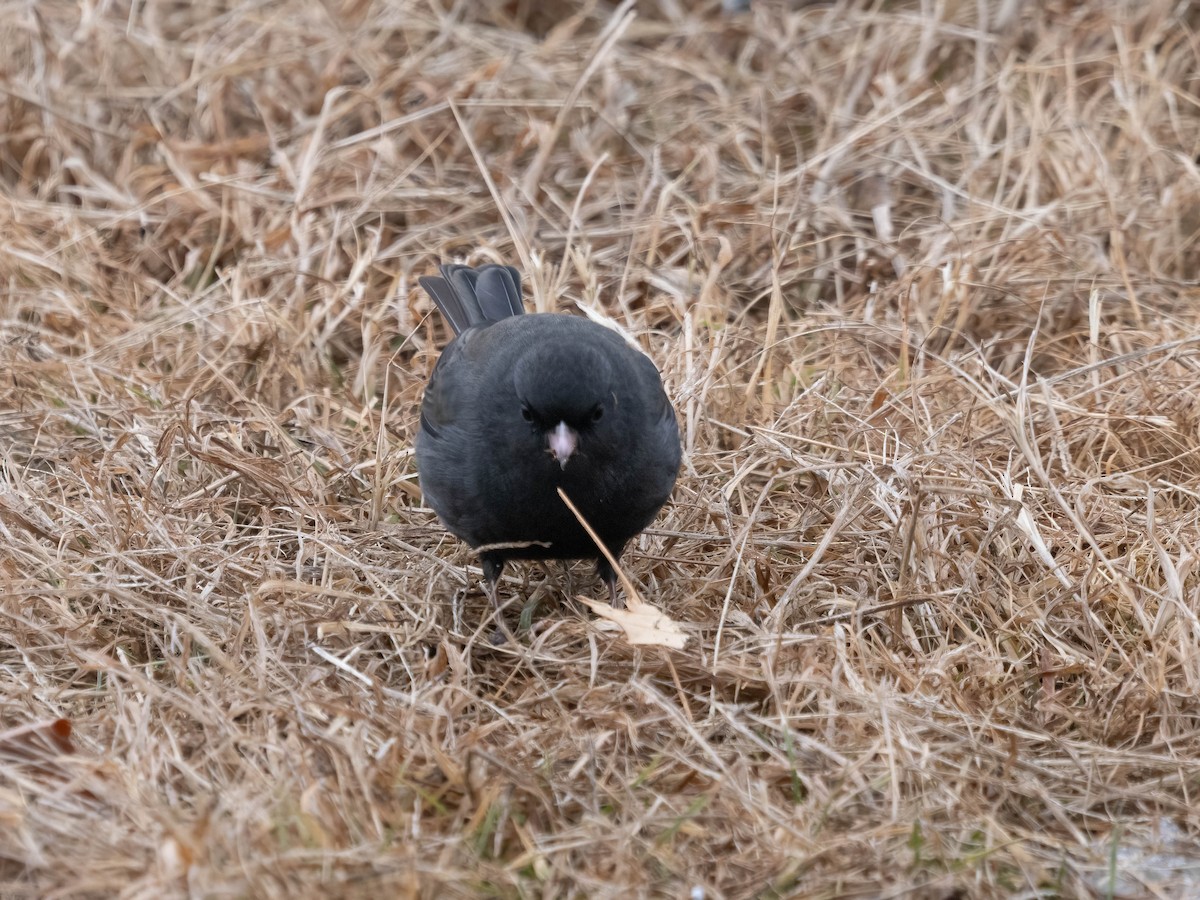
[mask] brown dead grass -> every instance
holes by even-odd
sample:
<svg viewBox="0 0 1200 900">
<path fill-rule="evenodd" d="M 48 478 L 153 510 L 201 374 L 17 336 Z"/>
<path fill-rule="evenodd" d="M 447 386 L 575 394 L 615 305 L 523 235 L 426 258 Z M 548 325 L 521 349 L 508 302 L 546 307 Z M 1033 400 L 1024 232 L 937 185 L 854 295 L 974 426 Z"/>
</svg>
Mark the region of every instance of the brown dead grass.
<svg viewBox="0 0 1200 900">
<path fill-rule="evenodd" d="M 761 4 L 725 17 L 710 3 L 476 3 L 265 0 L 41 2 L 0 4 L 0 244 L 3 466 L 0 487 L 0 892 L 4 897 L 323 896 L 1002 896 L 1188 893 L 1189 875 L 1137 862 L 1195 840 L 1200 769 L 1200 171 L 1200 15 L 1177 2 Z M 520 644 L 494 650 L 473 560 L 421 505 L 410 447 L 421 389 L 446 335 L 414 280 L 445 259 L 513 260 L 527 270 L 531 306 L 611 316 L 659 362 L 681 418 L 687 457 L 674 502 L 624 560 L 646 597 L 689 626 L 688 650 L 632 649 L 567 595 L 598 590 L 586 569 L 512 570 L 503 588 L 526 625 Z"/>
</svg>

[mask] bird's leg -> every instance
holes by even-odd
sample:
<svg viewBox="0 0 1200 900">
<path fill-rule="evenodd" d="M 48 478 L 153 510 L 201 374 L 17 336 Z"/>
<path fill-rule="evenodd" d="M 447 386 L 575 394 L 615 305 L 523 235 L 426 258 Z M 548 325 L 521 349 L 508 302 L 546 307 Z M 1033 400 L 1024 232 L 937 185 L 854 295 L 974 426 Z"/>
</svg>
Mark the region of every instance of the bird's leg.
<svg viewBox="0 0 1200 900">
<path fill-rule="evenodd" d="M 617 594 L 617 586 L 615 577 L 607 582 L 609 590 L 611 607 L 615 609 L 623 609 L 625 605 L 623 599 Z"/>
<path fill-rule="evenodd" d="M 597 561 L 597 572 L 609 589 L 610 601 L 612 608 L 617 609 L 623 609 L 625 604 L 623 599 L 617 594 L 617 576 L 613 567 L 604 557 L 600 557 Z"/>
<path fill-rule="evenodd" d="M 496 646 L 504 644 L 507 640 L 507 631 L 505 627 L 497 590 L 497 583 L 504 565 L 504 559 L 494 554 L 484 554 L 481 559 L 485 582 L 486 592 L 493 608 L 495 619 L 495 627 L 491 636 L 491 643 Z"/>
</svg>

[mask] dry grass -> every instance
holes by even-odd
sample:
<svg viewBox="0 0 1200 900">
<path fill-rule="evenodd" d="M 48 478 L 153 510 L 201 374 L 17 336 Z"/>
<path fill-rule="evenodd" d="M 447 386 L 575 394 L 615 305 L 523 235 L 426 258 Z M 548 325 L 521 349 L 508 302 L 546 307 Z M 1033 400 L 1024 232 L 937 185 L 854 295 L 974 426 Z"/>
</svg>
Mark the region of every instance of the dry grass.
<svg viewBox="0 0 1200 900">
<path fill-rule="evenodd" d="M 627 15 L 606 3 L 438 2 L 25 0 L 0 5 L 0 244 L 3 465 L 0 487 L 0 894 L 5 897 L 608 896 L 1137 896 L 1195 891 L 1197 874 L 1170 869 L 1200 830 L 1200 286 L 1200 13 L 1180 2 L 760 4 L 738 16 L 685 0 L 643 0 Z M 410 450 L 421 389 L 447 333 L 414 283 L 440 260 L 512 260 L 527 270 L 533 305 L 609 316 L 639 338 L 662 368 L 685 430 L 686 464 L 673 504 L 624 560 L 647 597 L 689 626 L 689 650 L 631 649 L 568 595 L 599 590 L 586 568 L 512 569 L 504 586 L 522 643 L 494 650 L 476 568 L 421 504 Z"/>
</svg>

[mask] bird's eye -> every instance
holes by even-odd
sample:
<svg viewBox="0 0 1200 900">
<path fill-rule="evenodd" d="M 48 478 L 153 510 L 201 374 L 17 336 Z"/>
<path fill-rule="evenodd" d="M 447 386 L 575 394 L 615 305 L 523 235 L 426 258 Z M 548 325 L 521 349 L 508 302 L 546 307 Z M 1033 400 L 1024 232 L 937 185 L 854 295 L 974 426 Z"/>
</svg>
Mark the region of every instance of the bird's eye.
<svg viewBox="0 0 1200 900">
<path fill-rule="evenodd" d="M 527 422 L 532 422 L 534 417 L 531 409 L 527 405 L 523 405 L 521 411 L 523 419 Z"/>
<path fill-rule="evenodd" d="M 597 405 L 593 410 L 591 414 L 591 422 L 597 422 L 603 418 L 604 412 L 603 406 Z"/>
</svg>

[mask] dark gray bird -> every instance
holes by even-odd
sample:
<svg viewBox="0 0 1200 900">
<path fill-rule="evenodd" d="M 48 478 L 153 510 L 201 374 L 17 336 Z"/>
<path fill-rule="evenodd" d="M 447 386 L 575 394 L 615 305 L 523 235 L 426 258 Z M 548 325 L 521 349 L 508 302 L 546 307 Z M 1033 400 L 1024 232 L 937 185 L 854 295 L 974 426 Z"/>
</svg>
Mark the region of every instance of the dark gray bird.
<svg viewBox="0 0 1200 900">
<path fill-rule="evenodd" d="M 628 541 L 650 524 L 673 490 L 681 458 L 677 421 L 654 364 L 610 329 L 580 317 L 562 314 L 523 314 L 519 271 L 510 266 L 442 265 L 441 276 L 418 279 L 457 334 L 440 356 L 423 397 L 416 450 L 421 486 L 426 500 L 449 530 L 479 552 L 489 596 L 500 617 L 495 586 L 507 559 L 594 559 L 614 607 L 619 606 L 615 571 L 556 492 L 561 487 L 616 559 Z"/>
</svg>

